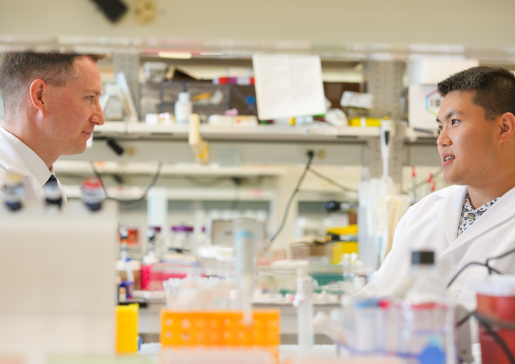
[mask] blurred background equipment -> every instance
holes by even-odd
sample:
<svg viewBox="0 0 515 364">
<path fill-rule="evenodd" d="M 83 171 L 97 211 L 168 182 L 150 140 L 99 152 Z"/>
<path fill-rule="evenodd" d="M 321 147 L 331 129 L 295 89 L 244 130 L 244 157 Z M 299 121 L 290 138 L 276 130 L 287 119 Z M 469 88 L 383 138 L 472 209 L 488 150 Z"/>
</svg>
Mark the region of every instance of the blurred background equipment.
<svg viewBox="0 0 515 364">
<path fill-rule="evenodd" d="M 111 22 L 115 23 L 119 21 L 127 11 L 128 9 L 125 3 L 119 0 L 93 0 L 93 1 Z"/>
</svg>

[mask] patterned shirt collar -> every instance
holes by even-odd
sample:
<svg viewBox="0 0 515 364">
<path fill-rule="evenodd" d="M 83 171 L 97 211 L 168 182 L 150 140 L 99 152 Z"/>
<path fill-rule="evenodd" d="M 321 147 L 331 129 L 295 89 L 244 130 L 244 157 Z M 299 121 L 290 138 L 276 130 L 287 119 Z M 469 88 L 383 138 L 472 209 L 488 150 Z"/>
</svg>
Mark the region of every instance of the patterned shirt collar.
<svg viewBox="0 0 515 364">
<path fill-rule="evenodd" d="M 476 209 L 472 207 L 468 193 L 466 193 L 462 209 L 459 228 L 457 233 L 458 237 L 474 223 L 480 216 L 486 212 L 488 208 L 492 206 L 499 198 L 499 197 L 487 203 Z"/>
</svg>

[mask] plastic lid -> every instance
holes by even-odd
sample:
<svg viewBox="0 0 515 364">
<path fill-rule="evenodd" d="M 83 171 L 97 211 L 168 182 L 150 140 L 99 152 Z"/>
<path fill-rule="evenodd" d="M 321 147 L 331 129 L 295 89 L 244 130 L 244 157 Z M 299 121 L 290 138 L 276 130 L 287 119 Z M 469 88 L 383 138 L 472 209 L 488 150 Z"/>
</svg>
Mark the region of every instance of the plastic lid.
<svg viewBox="0 0 515 364">
<path fill-rule="evenodd" d="M 120 237 L 124 239 L 128 238 L 129 233 L 128 229 L 124 226 L 121 226 L 119 229 Z"/>
<path fill-rule="evenodd" d="M 15 185 L 22 184 L 23 177 L 21 175 L 14 173 L 10 172 L 6 172 L 4 176 L 4 183 L 7 185 Z"/>
<path fill-rule="evenodd" d="M 434 251 L 413 251 L 412 254 L 412 265 L 433 265 L 435 261 L 434 255 Z"/>
<path fill-rule="evenodd" d="M 187 92 L 180 92 L 178 96 L 178 100 L 181 102 L 188 102 L 190 101 L 189 97 L 189 93 Z"/>
<path fill-rule="evenodd" d="M 171 229 L 172 232 L 192 232 L 194 231 L 193 227 L 189 226 L 182 225 L 178 226 L 172 226 Z"/>
<path fill-rule="evenodd" d="M 93 189 L 102 188 L 102 186 L 100 180 L 96 177 L 88 177 L 84 179 L 82 183 L 82 187 L 86 189 Z"/>
<path fill-rule="evenodd" d="M 354 301 L 354 308 L 358 309 L 361 308 L 373 308 L 380 307 L 381 301 L 380 299 L 372 298 L 368 298 L 366 299 Z"/>
<path fill-rule="evenodd" d="M 311 263 L 307 260 L 279 260 L 271 263 L 271 267 L 274 269 L 297 270 L 298 269 L 307 269 Z"/>
<path fill-rule="evenodd" d="M 150 229 L 152 229 L 158 233 L 162 232 L 161 231 L 161 227 L 159 226 L 149 226 Z"/>
<path fill-rule="evenodd" d="M 58 183 L 55 181 L 51 181 L 49 182 L 48 182 L 43 186 L 47 199 L 53 201 L 57 200 L 62 198 L 61 193 L 59 189 Z"/>
<path fill-rule="evenodd" d="M 484 280 L 469 281 L 467 285 L 478 294 L 481 295 L 495 297 L 515 297 L 515 277 L 506 275 L 490 275 Z"/>
</svg>

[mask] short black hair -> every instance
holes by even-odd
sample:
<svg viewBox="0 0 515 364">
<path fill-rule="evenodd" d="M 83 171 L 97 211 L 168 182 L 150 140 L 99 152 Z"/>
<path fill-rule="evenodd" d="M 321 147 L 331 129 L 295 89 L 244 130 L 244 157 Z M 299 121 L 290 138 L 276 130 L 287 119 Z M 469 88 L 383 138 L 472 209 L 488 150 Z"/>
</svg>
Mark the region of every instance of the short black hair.
<svg viewBox="0 0 515 364">
<path fill-rule="evenodd" d="M 439 94 L 443 97 L 452 92 L 457 91 L 475 92 L 473 99 L 474 104 L 482 107 L 485 111 L 485 115 L 486 119 L 492 120 L 505 113 L 509 112 L 515 115 L 515 75 L 508 70 L 500 67 L 477 66 L 457 73 L 438 83 L 437 88 Z"/>
</svg>

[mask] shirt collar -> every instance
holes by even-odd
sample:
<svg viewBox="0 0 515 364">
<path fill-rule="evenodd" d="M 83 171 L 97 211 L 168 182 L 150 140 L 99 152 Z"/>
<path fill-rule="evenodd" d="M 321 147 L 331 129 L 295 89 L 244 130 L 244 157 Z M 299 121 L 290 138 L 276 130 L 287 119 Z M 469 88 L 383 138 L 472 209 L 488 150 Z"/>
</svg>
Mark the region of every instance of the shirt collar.
<svg viewBox="0 0 515 364">
<path fill-rule="evenodd" d="M 0 133 L 6 138 L 13 149 L 17 152 L 25 166 L 28 170 L 36 179 L 41 186 L 45 184 L 53 173 L 53 165 L 50 171 L 44 162 L 34 151 L 15 136 L 3 128 L 0 128 Z"/>
<path fill-rule="evenodd" d="M 464 200 L 464 208 L 467 212 L 474 213 L 483 212 L 485 211 L 496 202 L 499 198 L 500 197 L 498 197 L 476 209 L 472 207 L 468 193 L 467 193 Z"/>
</svg>

